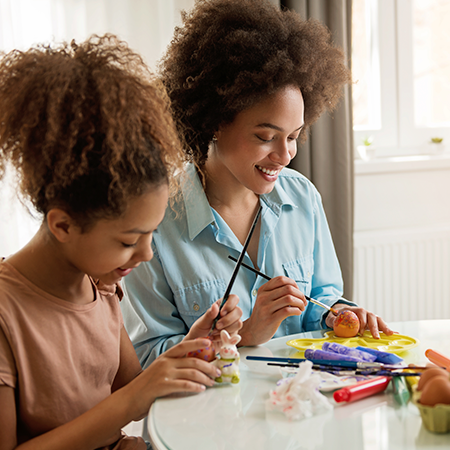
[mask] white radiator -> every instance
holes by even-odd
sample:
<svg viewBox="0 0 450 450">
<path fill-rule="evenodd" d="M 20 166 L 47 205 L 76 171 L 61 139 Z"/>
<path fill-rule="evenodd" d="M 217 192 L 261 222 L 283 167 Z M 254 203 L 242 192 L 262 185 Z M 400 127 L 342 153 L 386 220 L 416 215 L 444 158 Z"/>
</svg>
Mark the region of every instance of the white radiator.
<svg viewBox="0 0 450 450">
<path fill-rule="evenodd" d="M 450 226 L 437 228 L 392 230 L 356 232 L 354 238 L 354 265 L 355 271 L 354 300 L 362 306 L 374 312 L 387 321 L 397 321 L 427 319 L 450 319 Z"/>
</svg>

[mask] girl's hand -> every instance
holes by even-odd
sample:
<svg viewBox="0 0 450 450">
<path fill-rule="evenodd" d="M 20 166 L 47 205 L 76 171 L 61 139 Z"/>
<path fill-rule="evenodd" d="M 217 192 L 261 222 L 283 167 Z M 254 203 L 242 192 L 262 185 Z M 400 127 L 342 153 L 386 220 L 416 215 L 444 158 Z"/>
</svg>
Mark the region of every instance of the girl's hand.
<svg viewBox="0 0 450 450">
<path fill-rule="evenodd" d="M 126 386 L 122 389 L 128 397 L 130 408 L 134 408 L 136 415 L 135 420 L 139 420 L 147 415 L 150 407 L 156 398 L 179 392 L 189 392 L 196 393 L 204 391 L 206 386 L 214 386 L 214 379 L 221 374 L 220 370 L 210 363 L 194 357 L 186 357 L 187 353 L 192 352 L 210 345 L 210 341 L 206 339 L 197 339 L 195 340 L 186 340 L 176 345 L 161 355 L 145 370 Z"/>
<path fill-rule="evenodd" d="M 220 331 L 224 329 L 231 335 L 238 333 L 242 326 L 241 315 L 242 317 L 242 310 L 237 306 L 239 301 L 238 296 L 233 294 L 228 297 L 228 299 L 220 312 L 220 317 L 210 338 L 214 341 L 220 340 Z M 210 331 L 213 323 L 219 311 L 222 299 L 219 299 L 193 324 L 185 339 L 193 339 L 201 337 L 206 337 Z"/>
<path fill-rule="evenodd" d="M 368 311 L 361 307 L 353 306 L 341 303 L 336 303 L 338 304 L 333 305 L 333 309 L 340 310 L 349 310 L 355 313 L 358 317 L 360 324 L 359 334 L 362 335 L 367 328 L 371 333 L 374 338 L 379 339 L 380 337 L 379 331 L 383 332 L 387 335 L 391 335 L 395 333 L 387 325 L 382 318 L 378 316 L 373 313 Z M 326 325 L 331 328 L 333 328 L 334 322 L 336 317 L 331 311 L 327 316 L 326 321 Z"/>
<path fill-rule="evenodd" d="M 41 449 L 50 450 L 56 450 L 65 449 L 69 450 L 103 448 L 116 440 L 120 437 L 120 431 L 129 421 L 143 419 L 148 413 L 150 407 L 156 398 L 178 392 L 200 392 L 205 390 L 205 386 L 211 386 L 215 383 L 212 378 L 220 375 L 220 371 L 215 366 L 197 358 L 185 357 L 188 352 L 203 348 L 211 342 L 207 339 L 199 339 L 194 341 L 185 341 L 173 347 L 154 361 L 149 368 L 143 371 L 127 384 L 118 389 L 95 406 L 69 422 L 57 427 L 34 438 L 22 444 L 16 448 L 31 450 Z M 17 447 L 17 427 L 14 389 L 4 386 L 0 386 L 0 449 L 12 449 Z"/>
<path fill-rule="evenodd" d="M 290 316 L 300 316 L 307 306 L 307 301 L 303 293 L 299 290 L 297 285 L 294 280 L 284 276 L 279 276 L 272 279 L 260 287 L 251 317 L 245 321 L 240 334 L 242 338 L 240 345 L 245 346 L 249 346 L 258 345 L 266 342 L 272 338 L 283 320 Z"/>
</svg>

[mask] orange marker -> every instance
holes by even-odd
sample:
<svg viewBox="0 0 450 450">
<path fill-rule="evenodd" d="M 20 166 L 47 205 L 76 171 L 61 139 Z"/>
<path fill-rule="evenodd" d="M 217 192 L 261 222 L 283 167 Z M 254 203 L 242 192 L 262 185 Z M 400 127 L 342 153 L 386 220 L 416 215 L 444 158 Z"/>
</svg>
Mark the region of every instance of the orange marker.
<svg viewBox="0 0 450 450">
<path fill-rule="evenodd" d="M 447 357 L 440 353 L 436 351 L 431 349 L 427 349 L 425 352 L 425 356 L 433 363 L 440 367 L 442 367 L 446 369 L 446 370 L 450 372 L 450 358 Z"/>
</svg>

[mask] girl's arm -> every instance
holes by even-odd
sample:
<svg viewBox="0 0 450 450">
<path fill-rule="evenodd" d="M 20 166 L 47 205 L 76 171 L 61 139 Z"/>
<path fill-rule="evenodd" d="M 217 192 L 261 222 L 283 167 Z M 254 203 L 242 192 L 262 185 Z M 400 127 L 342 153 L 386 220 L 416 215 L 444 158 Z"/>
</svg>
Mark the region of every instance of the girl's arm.
<svg viewBox="0 0 450 450">
<path fill-rule="evenodd" d="M 17 446 L 16 435 L 16 420 L 15 395 L 14 388 L 4 385 L 0 386 L 0 437 L 1 435 L 0 444 L 0 450 L 8 450 L 13 449 Z"/>
<path fill-rule="evenodd" d="M 0 391 L 0 437 L 0 450 L 61 450 L 97 449 L 111 442 L 114 437 L 125 425 L 146 415 L 155 398 L 177 392 L 202 392 L 206 386 L 212 386 L 215 378 L 221 373 L 217 368 L 200 359 L 183 357 L 188 353 L 208 346 L 211 342 L 203 338 L 191 341 L 186 341 L 175 346 L 155 360 L 152 365 L 123 387 L 117 390 L 93 408 L 71 421 L 29 441 L 16 447 L 16 413 L 14 389 L 1 386 Z M 124 381 L 134 371 L 121 368 L 117 380 L 117 385 Z M 121 366 L 126 364 L 129 358 L 125 355 L 121 361 Z"/>
<path fill-rule="evenodd" d="M 120 356 L 120 363 L 119 368 L 112 386 L 112 392 L 114 392 L 127 384 L 143 371 L 142 369 L 130 339 L 124 327 L 123 326 L 121 331 Z"/>
</svg>

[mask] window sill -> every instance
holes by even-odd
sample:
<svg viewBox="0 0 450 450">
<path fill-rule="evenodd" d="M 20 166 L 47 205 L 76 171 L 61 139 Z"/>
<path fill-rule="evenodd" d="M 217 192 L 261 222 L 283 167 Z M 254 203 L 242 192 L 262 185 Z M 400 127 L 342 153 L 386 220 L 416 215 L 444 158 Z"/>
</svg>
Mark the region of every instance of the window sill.
<svg viewBox="0 0 450 450">
<path fill-rule="evenodd" d="M 354 169 L 355 175 L 360 175 L 381 173 L 404 172 L 418 171 L 439 170 L 450 169 L 450 152 L 443 152 L 445 153 L 435 155 L 429 154 L 422 154 L 405 156 L 377 157 L 367 160 L 358 159 L 354 161 Z"/>
</svg>

